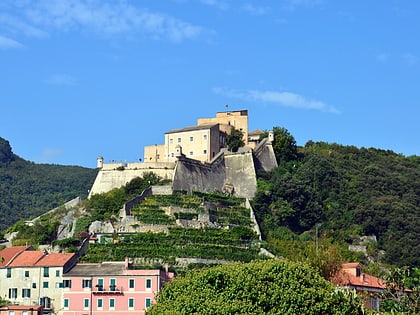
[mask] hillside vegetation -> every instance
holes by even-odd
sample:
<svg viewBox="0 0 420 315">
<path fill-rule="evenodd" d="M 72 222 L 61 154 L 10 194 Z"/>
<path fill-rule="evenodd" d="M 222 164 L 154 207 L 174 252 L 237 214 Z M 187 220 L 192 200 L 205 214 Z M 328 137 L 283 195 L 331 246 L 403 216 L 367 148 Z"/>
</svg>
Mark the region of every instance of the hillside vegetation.
<svg viewBox="0 0 420 315">
<path fill-rule="evenodd" d="M 152 195 L 148 197 L 132 209 L 132 214 L 138 221 L 137 225 L 145 225 L 160 229 L 162 232 L 124 233 L 102 235 L 99 243 L 92 244 L 86 254 L 81 261 L 96 262 L 104 260 L 123 260 L 126 256 L 136 260 L 145 260 L 176 264 L 176 258 L 191 258 L 236 261 L 250 261 L 259 257 L 259 247 L 258 236 L 252 229 L 249 209 L 245 208 L 243 198 L 228 197 L 218 193 L 205 193 L 195 192 L 191 195 L 181 192 L 175 192 L 171 195 Z M 97 211 L 101 212 L 100 199 L 107 199 L 110 193 L 116 195 L 118 191 L 125 190 L 126 186 L 108 193 L 96 195 L 87 205 L 91 210 L 91 219 L 98 216 Z M 176 210 L 171 214 L 167 214 L 164 209 L 168 207 Z M 178 225 L 176 220 L 182 221 L 186 227 Z M 143 182 L 149 182 L 143 178 Z M 147 174 L 145 178 L 150 178 Z M 132 185 L 131 181 L 128 186 Z"/>
<path fill-rule="evenodd" d="M 8 141 L 0 137 L 0 231 L 5 229 L 10 226 L 21 218 L 31 218 L 42 214 L 76 197 L 86 197 L 96 177 L 97 170 L 76 166 L 68 166 L 45 164 L 36 164 L 25 160 L 14 154 Z"/>
<path fill-rule="evenodd" d="M 322 266 L 321 256 L 328 260 L 334 258 L 321 272 L 326 276 L 335 271 L 330 266 L 337 266 L 340 260 L 360 260 L 367 259 L 399 266 L 420 267 L 419 229 L 420 223 L 420 156 L 407 157 L 391 151 L 309 141 L 304 147 L 298 147 L 292 135 L 284 128 L 275 127 L 273 147 L 279 166 L 269 173 L 262 172 L 258 173 L 258 189 L 252 204 L 268 249 L 276 255 L 304 261 L 308 256 L 317 257 Z M 0 141 L 0 202 L 3 215 L 0 219 L 3 227 L 10 224 L 10 218 L 29 217 L 40 214 L 76 196 L 86 194 L 96 174 L 96 170 L 53 165 L 38 165 L 25 161 L 13 154 L 7 140 Z M 77 219 L 76 233 L 86 231 L 94 220 L 111 221 L 118 218 L 119 210 L 125 202 L 138 195 L 150 184 L 164 184 L 155 174 L 147 174 L 145 178 L 138 178 L 119 189 L 115 189 L 105 194 L 95 195 L 84 205 L 89 214 Z M 180 196 L 158 201 L 151 199 L 133 210 L 133 214 L 145 224 L 166 224 L 170 226 L 177 219 L 197 219 L 198 213 L 179 213 L 169 218 L 157 203 L 178 204 Z M 157 255 L 166 259 L 170 256 L 169 249 L 181 241 L 176 239 L 181 232 L 171 227 L 171 234 L 138 237 L 155 238 L 158 243 L 167 244 L 168 251 Z M 356 244 L 362 236 L 370 236 L 366 255 L 350 253 L 347 249 L 348 245 Z M 119 253 L 116 246 L 114 251 L 102 249 L 99 245 L 95 250 L 98 256 L 107 257 Z M 218 220 L 245 220 L 229 209 L 230 216 L 223 216 L 221 207 Z M 119 240 L 128 249 L 134 243 L 145 243 L 147 240 L 134 240 L 124 236 Z M 197 236 L 195 240 L 186 241 L 198 248 L 197 242 L 202 243 Z M 120 255 L 127 255 L 127 250 L 121 250 Z M 105 249 L 111 244 L 102 244 Z M 26 239 L 36 239 L 29 235 Z M 201 204 L 197 202 L 191 208 Z M 50 224 L 47 229 L 54 229 Z"/>
<path fill-rule="evenodd" d="M 269 248 L 277 254 L 286 256 L 299 255 L 298 245 L 302 239 L 323 238 L 337 244 L 352 244 L 353 240 L 362 235 L 375 236 L 378 242 L 369 244 L 368 251 L 385 250 L 385 256 L 376 258 L 390 264 L 401 266 L 420 266 L 420 247 L 418 242 L 420 233 L 420 156 L 407 157 L 390 151 L 309 141 L 304 147 L 297 147 L 293 137 L 283 128 L 274 128 L 275 134 L 274 149 L 280 166 L 269 173 L 261 174 L 258 183 L 258 191 L 253 201 L 253 205 L 264 235 L 268 242 Z"/>
</svg>

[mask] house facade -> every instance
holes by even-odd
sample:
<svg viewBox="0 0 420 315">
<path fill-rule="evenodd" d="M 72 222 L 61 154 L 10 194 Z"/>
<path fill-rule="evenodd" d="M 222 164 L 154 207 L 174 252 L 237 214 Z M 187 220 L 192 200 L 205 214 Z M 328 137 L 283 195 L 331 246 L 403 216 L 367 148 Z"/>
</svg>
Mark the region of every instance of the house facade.
<svg viewBox="0 0 420 315">
<path fill-rule="evenodd" d="M 34 250 L 30 247 L 25 248 L 21 247 L 16 248 L 12 247 L 0 251 L 0 257 L 9 257 L 7 261 L 4 259 L 3 264 L 0 268 L 0 278 L 5 280 L 0 282 L 0 294 L 15 305 L 36 307 L 35 306 L 40 305 L 44 307 L 43 314 L 52 314 L 57 310 L 61 309 L 63 274 L 73 266 L 76 262 L 76 256 L 72 253 L 50 253 Z M 10 256 L 11 251 L 15 254 Z"/>
<path fill-rule="evenodd" d="M 131 269 L 127 261 L 123 262 L 83 263 L 77 265 L 64 276 L 63 308 L 60 314 L 67 315 L 101 314 L 106 315 L 117 314 L 145 314 L 146 310 L 155 302 L 155 296 L 162 288 L 165 283 L 173 278 L 174 274 L 167 271 L 157 270 L 141 270 Z"/>
<path fill-rule="evenodd" d="M 380 306 L 380 301 L 379 294 L 383 292 L 386 288 L 386 283 L 384 280 L 362 272 L 360 263 L 343 263 L 342 268 L 334 278 L 333 283 L 338 286 L 348 289 L 352 289 L 356 291 L 358 295 L 364 297 L 365 307 L 379 312 Z"/>
<path fill-rule="evenodd" d="M 43 313 L 43 306 L 39 305 L 28 306 L 14 305 L 8 305 L 0 307 L 0 315 L 42 315 Z"/>
<path fill-rule="evenodd" d="M 210 162 L 222 149 L 226 147 L 226 136 L 231 133 L 232 128 L 239 130 L 243 133 L 243 140 L 246 145 L 250 144 L 253 149 L 255 146 L 255 141 L 249 141 L 248 132 L 248 110 L 217 112 L 216 117 L 208 118 L 198 118 L 197 125 L 180 129 L 171 130 L 165 133 L 165 140 L 164 144 L 157 144 L 144 147 L 144 162 L 173 162 L 177 160 L 177 154 L 181 151 L 186 157 L 204 162 Z"/>
</svg>

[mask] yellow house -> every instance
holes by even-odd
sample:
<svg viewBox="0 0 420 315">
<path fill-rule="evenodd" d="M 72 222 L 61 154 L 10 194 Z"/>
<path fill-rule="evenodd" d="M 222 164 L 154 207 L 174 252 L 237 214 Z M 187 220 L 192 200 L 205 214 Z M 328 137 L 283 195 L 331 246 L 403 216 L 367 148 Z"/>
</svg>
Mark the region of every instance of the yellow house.
<svg viewBox="0 0 420 315">
<path fill-rule="evenodd" d="M 199 118 L 197 121 L 197 126 L 193 126 L 180 129 L 171 130 L 165 133 L 165 143 L 148 146 L 144 146 L 144 162 L 174 162 L 181 153 L 189 158 L 201 161 L 208 162 L 218 154 L 222 148 L 226 147 L 226 135 L 230 134 L 232 128 L 240 130 L 243 134 L 243 139 L 246 146 L 248 143 L 248 110 L 217 112 L 215 118 Z"/>
<path fill-rule="evenodd" d="M 197 125 L 215 124 L 219 124 L 219 129 L 227 134 L 230 134 L 232 127 L 239 130 L 243 133 L 243 138 L 245 145 L 248 143 L 248 110 L 241 110 L 237 111 L 233 111 L 217 112 L 216 117 L 212 118 L 198 118 Z"/>
<path fill-rule="evenodd" d="M 147 146 L 144 149 L 144 162 L 168 162 L 175 161 L 180 154 L 183 154 L 188 157 L 196 160 L 209 162 L 225 145 L 226 147 L 226 134 L 220 130 L 218 124 L 213 124 L 209 125 L 204 125 L 188 127 L 169 131 L 165 133 L 165 142 L 163 145 Z"/>
</svg>

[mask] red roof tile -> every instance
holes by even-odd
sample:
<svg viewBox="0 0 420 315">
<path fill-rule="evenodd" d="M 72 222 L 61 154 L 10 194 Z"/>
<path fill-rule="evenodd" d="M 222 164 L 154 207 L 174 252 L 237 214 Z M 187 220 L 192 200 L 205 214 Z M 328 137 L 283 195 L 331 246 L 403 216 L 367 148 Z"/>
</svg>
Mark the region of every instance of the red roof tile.
<svg viewBox="0 0 420 315">
<path fill-rule="evenodd" d="M 26 267 L 33 266 L 44 256 L 44 252 L 42 251 L 24 251 L 11 262 L 8 266 L 11 267 Z"/>
<path fill-rule="evenodd" d="M 361 289 L 365 288 L 366 289 L 373 289 L 382 290 L 386 288 L 386 282 L 381 279 L 368 274 L 362 273 L 358 276 L 355 270 L 356 268 L 360 268 L 360 263 L 344 263 L 342 269 L 338 273 L 332 280 L 335 285 L 346 286 L 352 286 L 357 287 Z"/>
<path fill-rule="evenodd" d="M 0 267 L 2 267 L 6 266 L 16 257 L 23 252 L 31 248 L 30 246 L 15 246 L 11 247 L 7 247 L 0 251 Z"/>
<path fill-rule="evenodd" d="M 75 256 L 75 254 L 73 253 L 51 253 L 46 255 L 41 259 L 41 260 L 36 263 L 36 266 L 47 267 L 54 267 L 63 266 Z"/>
</svg>

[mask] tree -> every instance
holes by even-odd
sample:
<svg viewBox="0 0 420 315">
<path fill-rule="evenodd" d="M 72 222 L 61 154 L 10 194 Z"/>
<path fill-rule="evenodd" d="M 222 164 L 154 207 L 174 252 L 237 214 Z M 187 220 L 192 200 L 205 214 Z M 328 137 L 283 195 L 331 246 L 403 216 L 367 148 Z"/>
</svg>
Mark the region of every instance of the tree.
<svg viewBox="0 0 420 315">
<path fill-rule="evenodd" d="M 273 143 L 273 149 L 278 163 L 280 164 L 284 162 L 288 162 L 290 161 L 297 160 L 299 155 L 298 154 L 297 145 L 295 140 L 288 130 L 282 127 L 273 127 L 274 140 Z M 267 132 L 263 136 L 267 137 Z"/>
<path fill-rule="evenodd" d="M 319 276 L 316 271 L 304 264 L 296 263 L 283 259 L 274 259 L 270 260 L 253 261 L 249 263 L 233 263 L 197 270 L 190 271 L 176 278 L 157 295 L 157 304 L 152 306 L 146 315 L 175 314 L 266 314 L 362 314 L 363 309 L 356 297 L 334 289 L 331 283 Z"/>
<path fill-rule="evenodd" d="M 391 269 L 388 274 L 384 276 L 387 285 L 385 290 L 381 294 L 381 309 L 392 314 L 420 314 L 420 268 L 415 268 L 411 269 L 407 267 L 403 267 L 399 268 L 397 267 Z"/>
<path fill-rule="evenodd" d="M 232 128 L 231 132 L 228 136 L 227 134 L 226 142 L 227 140 L 228 149 L 233 152 L 237 152 L 239 148 L 244 146 L 243 135 L 243 133 L 239 130 L 233 127 Z"/>
</svg>

